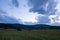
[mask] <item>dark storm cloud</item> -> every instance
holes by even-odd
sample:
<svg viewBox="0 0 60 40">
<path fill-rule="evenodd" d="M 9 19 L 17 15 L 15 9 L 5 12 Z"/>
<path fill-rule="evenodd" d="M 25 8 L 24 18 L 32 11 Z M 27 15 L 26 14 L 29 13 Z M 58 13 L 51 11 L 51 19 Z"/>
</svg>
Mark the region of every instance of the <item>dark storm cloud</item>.
<svg viewBox="0 0 60 40">
<path fill-rule="evenodd" d="M 20 6 L 19 5 L 19 4 L 18 0 L 12 0 L 12 4 L 16 7 Z"/>
<path fill-rule="evenodd" d="M 55 8 L 57 4 L 58 3 L 54 1 L 56 0 L 30 0 L 27 2 L 29 3 L 27 4 L 31 6 L 30 12 L 37 12 L 43 14 L 49 14 L 50 15 L 55 14 L 56 10 Z"/>
<path fill-rule="evenodd" d="M 50 23 L 50 18 L 49 20 L 48 16 L 38 16 L 37 20 L 39 21 L 37 22 L 43 24 Z"/>
<path fill-rule="evenodd" d="M 10 17 L 3 15 L 4 16 L 0 15 L 0 23 L 19 23 L 17 19 Z"/>
<path fill-rule="evenodd" d="M 2 10 L 0 10 L 0 23 L 18 23 L 20 22 L 16 19 L 15 18 L 6 16 L 7 12 L 6 12 Z"/>
<path fill-rule="evenodd" d="M 6 14 L 6 12 L 0 9 L 0 16 L 2 14 Z"/>
</svg>

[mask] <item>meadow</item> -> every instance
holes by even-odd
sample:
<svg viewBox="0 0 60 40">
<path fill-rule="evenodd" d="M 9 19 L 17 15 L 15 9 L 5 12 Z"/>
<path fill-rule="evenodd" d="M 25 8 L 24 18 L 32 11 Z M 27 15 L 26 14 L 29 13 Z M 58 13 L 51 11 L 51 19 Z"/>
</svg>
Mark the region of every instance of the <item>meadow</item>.
<svg viewBox="0 0 60 40">
<path fill-rule="evenodd" d="M 10 30 L 8 29 L 4 29 L 6 30 L 1 29 L 0 32 L 0 40 L 60 40 L 60 30 L 25 30 L 19 31 L 11 29 Z"/>
</svg>

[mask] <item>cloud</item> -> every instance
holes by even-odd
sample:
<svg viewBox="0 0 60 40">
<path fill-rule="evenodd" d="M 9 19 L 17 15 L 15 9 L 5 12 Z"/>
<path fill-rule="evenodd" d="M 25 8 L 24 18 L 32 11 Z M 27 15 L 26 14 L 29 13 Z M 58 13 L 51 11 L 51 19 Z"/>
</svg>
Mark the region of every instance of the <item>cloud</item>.
<svg viewBox="0 0 60 40">
<path fill-rule="evenodd" d="M 30 12 L 38 12 L 40 14 L 49 14 L 50 15 L 55 14 L 56 10 L 55 8 L 57 4 L 58 3 L 54 0 L 31 0 L 27 1 L 30 3 L 27 4 L 31 6 Z"/>
<path fill-rule="evenodd" d="M 55 26 L 60 26 L 60 23 L 52 23 L 54 24 L 49 24 Z"/>
<path fill-rule="evenodd" d="M 30 0 L 28 1 L 28 4 L 31 7 L 30 10 L 29 10 L 30 12 L 37 12 L 38 14 L 42 14 L 42 15 L 40 15 L 37 17 L 37 20 L 39 24 L 46 24 L 46 23 L 50 23 L 50 25 L 53 20 L 57 20 L 56 18 L 52 20 L 48 17 L 52 15 L 56 15 L 56 12 L 57 12 L 56 6 L 57 7 L 57 4 L 58 3 L 57 0 Z M 42 16 L 43 15 L 43 16 Z"/>
<path fill-rule="evenodd" d="M 56 15 L 52 15 L 48 17 L 50 18 L 52 24 L 55 23 L 60 23 L 60 16 Z"/>
<path fill-rule="evenodd" d="M 50 23 L 51 19 L 49 19 L 49 16 L 54 14 L 55 15 L 55 12 L 57 14 L 56 11 L 57 9 L 55 9 L 56 8 L 57 2 L 55 0 L 0 0 L 0 9 L 3 9 L 3 10 L 0 10 L 0 22 L 2 22 L 2 23 L 20 23 L 22 21 L 18 20 L 18 17 L 20 19 L 21 18 L 23 19 L 24 18 L 24 21 L 26 18 L 30 20 L 29 18 L 27 18 L 27 14 L 28 16 L 33 16 L 35 11 L 39 16 L 37 18 L 38 23 L 44 23 L 45 24 L 45 23 Z M 26 6 L 27 4 L 26 1 L 28 1 L 28 4 L 29 6 L 28 7 Z M 40 16 L 39 14 L 45 15 L 44 16 Z M 33 14 L 32 15 L 30 15 L 31 11 Z M 30 13 L 26 11 L 30 11 Z M 31 19 L 35 17 L 32 17 L 32 18 L 30 17 Z M 26 23 L 26 24 L 30 24 L 30 23 Z M 14 16 L 14 17 L 11 17 L 11 16 Z M 57 20 L 54 18 L 54 20 Z M 25 6 L 24 8 L 23 6 Z M 14 9 L 17 8 L 17 9 Z M 19 6 L 19 5 L 21 5 Z M 14 8 L 14 7 L 16 7 Z M 29 9 L 31 9 L 29 10 Z M 6 14 L 8 14 L 6 15 Z M 36 17 L 36 15 L 35 16 Z M 14 18 L 14 17 L 16 17 Z M 60 2 L 59 3 L 60 3 Z M 20 4 L 19 4 L 20 3 Z M 13 7 L 12 6 L 13 6 Z M 20 7 L 21 6 L 21 7 Z M 11 8 L 11 9 L 10 8 Z M 59 8 L 58 8 L 59 9 Z M 3 14 L 3 15 L 2 14 Z M 26 14 L 26 15 L 25 14 Z M 59 15 L 59 14 L 58 14 Z M 24 15 L 25 15 L 25 16 Z M 17 19 L 16 18 L 17 18 Z M 31 24 L 32 24 L 32 23 Z"/>
<path fill-rule="evenodd" d="M 3 15 L 4 16 L 0 15 L 0 23 L 19 23 L 19 21 L 17 19 L 10 17 Z"/>
<path fill-rule="evenodd" d="M 50 23 L 50 20 L 48 16 L 46 15 L 41 15 L 43 16 L 38 16 L 37 20 L 39 24 L 45 24 Z"/>
<path fill-rule="evenodd" d="M 19 3 L 18 0 L 12 0 L 12 4 L 16 7 L 19 7 Z"/>
<path fill-rule="evenodd" d="M 9 17 L 9 12 L 11 12 L 11 10 L 9 8 L 11 7 L 10 4 L 13 4 L 13 6 L 18 7 L 19 5 L 18 0 L 0 0 L 0 23 L 22 23 L 20 20 L 19 18 L 19 20 L 13 16 L 14 17 L 10 16 Z M 15 12 L 15 11 L 14 10 L 14 12 Z M 12 13 L 13 15 L 13 12 Z"/>
<path fill-rule="evenodd" d="M 6 15 L 8 13 L 2 10 L 0 10 L 0 23 L 19 23 L 19 21 L 13 17 L 10 17 Z"/>
<path fill-rule="evenodd" d="M 6 12 L 5 11 L 0 9 L 0 16 L 2 14 L 6 14 Z"/>
</svg>

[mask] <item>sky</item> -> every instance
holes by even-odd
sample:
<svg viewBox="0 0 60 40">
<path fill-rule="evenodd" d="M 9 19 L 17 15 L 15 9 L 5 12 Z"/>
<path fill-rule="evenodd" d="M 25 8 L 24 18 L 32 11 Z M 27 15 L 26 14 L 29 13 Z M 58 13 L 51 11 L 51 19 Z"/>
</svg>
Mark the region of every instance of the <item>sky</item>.
<svg viewBox="0 0 60 40">
<path fill-rule="evenodd" d="M 25 24 L 29 24 L 27 25 L 32 24 L 44 24 L 57 25 L 58 24 L 59 26 L 60 22 L 60 0 L 0 0 L 0 23 L 14 23 Z"/>
</svg>

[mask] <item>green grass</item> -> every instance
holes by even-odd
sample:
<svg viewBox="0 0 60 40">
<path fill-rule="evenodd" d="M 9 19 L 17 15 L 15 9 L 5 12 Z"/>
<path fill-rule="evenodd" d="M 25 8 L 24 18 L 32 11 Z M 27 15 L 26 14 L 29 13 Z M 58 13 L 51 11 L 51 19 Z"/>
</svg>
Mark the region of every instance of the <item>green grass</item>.
<svg viewBox="0 0 60 40">
<path fill-rule="evenodd" d="M 41 30 L 29 31 L 21 31 L 9 30 L 0 30 L 0 40 L 60 40 L 60 30 Z"/>
</svg>

